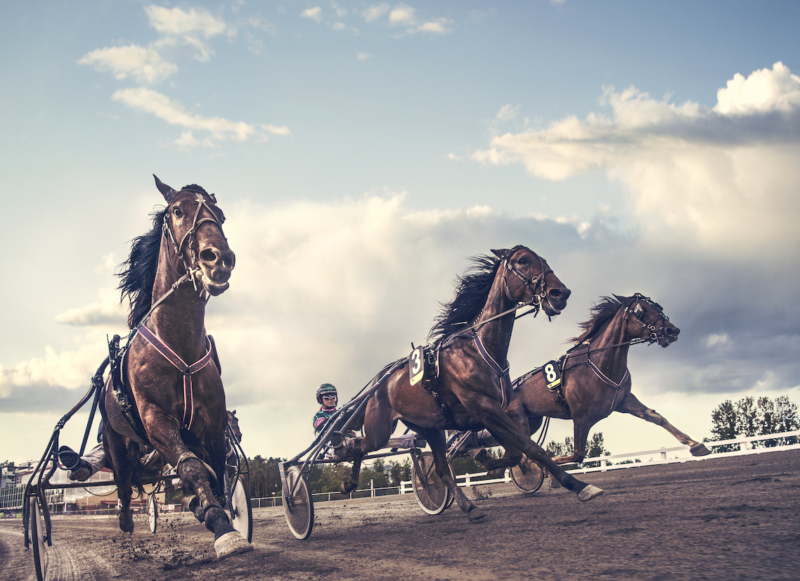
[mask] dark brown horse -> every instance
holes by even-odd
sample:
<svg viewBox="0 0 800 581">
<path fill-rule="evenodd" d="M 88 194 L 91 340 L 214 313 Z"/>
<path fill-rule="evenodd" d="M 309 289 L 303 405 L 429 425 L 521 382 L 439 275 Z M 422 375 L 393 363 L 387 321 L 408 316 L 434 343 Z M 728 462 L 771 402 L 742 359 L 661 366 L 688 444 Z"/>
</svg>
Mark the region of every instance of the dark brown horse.
<svg viewBox="0 0 800 581">
<path fill-rule="evenodd" d="M 507 413 L 528 437 L 536 432 L 542 424 L 544 417 L 574 420 L 574 454 L 553 458 L 557 464 L 582 462 L 585 458 L 588 433 L 593 426 L 614 412 L 628 413 L 662 427 L 684 444 L 689 445 L 692 456 L 702 456 L 710 453 L 706 447 L 675 428 L 665 418 L 641 403 L 631 392 L 632 382 L 627 362 L 630 345 L 642 342 L 655 343 L 665 348 L 677 340 L 680 331 L 664 314 L 661 306 L 639 293 L 629 297 L 619 296 L 605 297 L 593 308 L 591 318 L 580 325 L 584 332 L 579 337 L 572 339 L 576 344 L 556 365 L 560 368 L 561 384 L 548 389 L 556 374 L 546 366 L 533 370 L 514 381 L 515 387 Z M 502 459 L 493 460 L 481 452 L 471 454 L 489 469 L 494 470 L 518 464 L 521 458 L 520 452 L 507 449 Z"/>
<path fill-rule="evenodd" d="M 385 446 L 399 419 L 427 440 L 433 453 L 437 475 L 446 484 L 461 508 L 472 520 L 484 516 L 466 497 L 452 478 L 446 464 L 444 430 L 488 429 L 499 443 L 518 449 L 551 469 L 564 486 L 578 494 L 582 501 L 588 500 L 602 493 L 599 488 L 583 483 L 562 471 L 503 411 L 510 395 L 510 385 L 507 381 L 507 354 L 517 310 L 522 304 L 540 308 L 549 316 L 557 316 L 566 305 L 570 292 L 560 281 L 542 258 L 523 245 L 507 250 L 492 250 L 498 258 L 486 257 L 475 259 L 476 268 L 460 279 L 455 299 L 445 306 L 431 332 L 434 364 L 429 384 L 424 380 L 412 385 L 408 364 L 391 373 L 367 403 L 364 421 L 364 437 L 347 439 L 345 447 L 354 460 L 352 478 L 342 484 L 345 493 L 357 487 L 362 455 Z"/>
<path fill-rule="evenodd" d="M 106 384 L 101 408 L 106 428 L 104 444 L 112 465 L 121 503 L 120 528 L 127 533 L 134 529 L 130 506 L 132 486 L 142 482 L 140 455 L 152 446 L 164 461 L 175 467 L 196 517 L 214 532 L 218 558 L 253 548 L 233 528 L 218 499 L 223 497 L 223 477 L 226 451 L 225 431 L 228 420 L 223 386 L 217 364 L 207 364 L 217 357 L 204 327 L 205 306 L 209 297 L 219 295 L 227 290 L 235 259 L 222 232 L 224 214 L 217 206 L 215 197 L 195 184 L 176 191 L 156 179 L 156 184 L 168 204 L 167 208 L 155 214 L 151 232 L 135 239 L 121 275 L 122 296 L 130 299 L 131 309 L 128 321 L 131 331 L 116 371 L 118 382 L 114 384 L 114 370 Z"/>
</svg>

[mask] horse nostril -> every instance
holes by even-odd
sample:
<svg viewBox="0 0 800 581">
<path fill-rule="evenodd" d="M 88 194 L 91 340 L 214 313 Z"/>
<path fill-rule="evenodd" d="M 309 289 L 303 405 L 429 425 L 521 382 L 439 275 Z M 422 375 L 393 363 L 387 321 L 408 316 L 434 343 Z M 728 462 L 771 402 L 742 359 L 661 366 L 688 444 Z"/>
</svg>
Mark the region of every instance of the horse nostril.
<svg viewBox="0 0 800 581">
<path fill-rule="evenodd" d="M 217 261 L 217 254 L 214 250 L 210 248 L 206 248 L 200 252 L 200 259 L 205 262 L 214 263 Z"/>
<path fill-rule="evenodd" d="M 567 300 L 571 294 L 571 290 L 565 288 L 563 289 L 549 289 L 548 293 L 551 299 L 556 300 Z"/>
<path fill-rule="evenodd" d="M 233 251 L 227 251 L 222 253 L 222 260 L 223 266 L 233 269 L 235 265 L 236 260 L 235 259 L 235 255 Z"/>
<path fill-rule="evenodd" d="M 670 336 L 676 336 L 676 338 L 679 334 L 681 330 L 676 327 L 671 327 L 666 329 L 666 334 Z"/>
</svg>

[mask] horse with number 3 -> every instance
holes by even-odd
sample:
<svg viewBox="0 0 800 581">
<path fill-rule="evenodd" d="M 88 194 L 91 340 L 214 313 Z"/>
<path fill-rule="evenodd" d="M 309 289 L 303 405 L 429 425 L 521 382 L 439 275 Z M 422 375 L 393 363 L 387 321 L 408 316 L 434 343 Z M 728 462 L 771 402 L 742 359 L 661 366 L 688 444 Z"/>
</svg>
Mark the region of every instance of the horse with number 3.
<svg viewBox="0 0 800 581">
<path fill-rule="evenodd" d="M 566 306 L 570 291 L 556 276 L 545 260 L 523 245 L 511 249 L 492 250 L 496 257 L 475 258 L 475 268 L 460 279 L 455 299 L 445 306 L 430 334 L 433 340 L 430 346 L 417 352 L 420 359 L 410 358 L 410 365 L 397 365 L 383 370 L 380 386 L 366 404 L 363 428 L 364 437 L 346 438 L 344 454 L 354 459 L 352 477 L 342 484 L 342 492 L 349 492 L 357 486 L 362 456 L 385 446 L 399 420 L 425 439 L 431 447 L 436 475 L 472 521 L 485 516 L 463 493 L 453 479 L 445 458 L 445 438 L 443 430 L 470 430 L 487 428 L 499 443 L 522 451 L 547 467 L 564 486 L 577 494 L 582 502 L 603 494 L 601 489 L 579 481 L 559 468 L 504 412 L 511 396 L 508 375 L 507 355 L 517 310 L 524 306 L 532 306 L 532 312 L 544 311 L 549 317 L 558 315 Z"/>
</svg>

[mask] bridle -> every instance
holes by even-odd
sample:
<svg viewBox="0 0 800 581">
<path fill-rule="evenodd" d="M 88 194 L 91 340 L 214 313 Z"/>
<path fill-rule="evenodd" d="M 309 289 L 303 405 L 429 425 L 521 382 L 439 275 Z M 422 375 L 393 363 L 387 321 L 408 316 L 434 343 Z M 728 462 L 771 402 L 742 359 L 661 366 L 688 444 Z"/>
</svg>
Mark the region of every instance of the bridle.
<svg viewBox="0 0 800 581">
<path fill-rule="evenodd" d="M 632 298 L 634 299 L 625 309 L 624 317 L 627 318 L 629 314 L 633 315 L 636 321 L 649 331 L 649 337 L 640 341 L 647 342 L 650 344 L 658 342 L 662 339 L 666 339 L 664 332 L 669 318 L 663 312 L 663 308 L 649 298 L 639 293 L 635 293 Z M 643 301 L 655 308 L 658 313 L 651 321 L 647 322 L 643 321 L 644 311 L 638 301 Z M 656 331 L 656 324 L 660 319 L 662 322 L 660 328 Z"/>
<path fill-rule="evenodd" d="M 539 255 L 530 251 L 539 260 L 540 270 L 538 275 L 534 275 L 527 279 L 509 262 L 512 255 L 502 261 L 504 269 L 503 278 L 507 296 L 511 299 L 511 296 L 506 277 L 509 271 L 519 278 L 524 286 L 531 293 L 531 299 L 526 302 L 520 302 L 520 306 L 531 306 L 537 314 L 542 306 L 543 301 L 549 301 L 547 294 L 546 275 L 554 272 Z"/>
<path fill-rule="evenodd" d="M 181 260 L 195 290 L 197 290 L 195 272 L 200 268 L 197 263 L 198 257 L 195 251 L 196 233 L 200 226 L 207 222 L 212 222 L 217 225 L 221 236 L 227 241 L 221 224 L 214 211 L 203 195 L 198 192 L 193 192 L 196 197 L 197 205 L 191 228 L 186 232 L 178 244 L 169 224 L 171 203 L 168 207 L 163 224 L 163 236 L 168 238 L 171 242 L 177 257 Z M 184 254 L 184 245 L 188 241 L 187 247 L 191 256 L 191 261 L 187 261 L 187 257 Z M 202 208 L 206 208 L 210 217 L 198 218 Z M 211 198 L 213 206 L 215 200 Z"/>
</svg>

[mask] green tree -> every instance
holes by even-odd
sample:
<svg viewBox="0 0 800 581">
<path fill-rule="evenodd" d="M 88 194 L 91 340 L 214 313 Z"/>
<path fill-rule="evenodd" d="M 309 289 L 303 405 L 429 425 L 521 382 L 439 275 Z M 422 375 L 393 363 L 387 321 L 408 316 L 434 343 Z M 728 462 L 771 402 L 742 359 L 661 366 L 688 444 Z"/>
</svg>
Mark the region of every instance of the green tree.
<svg viewBox="0 0 800 581">
<path fill-rule="evenodd" d="M 400 486 L 401 482 L 411 480 L 411 462 L 410 458 L 406 458 L 402 463 L 395 461 L 390 462 L 389 478 L 390 486 Z"/>
<path fill-rule="evenodd" d="M 711 441 L 722 441 L 736 438 L 738 433 L 739 425 L 737 421 L 737 417 L 736 408 L 730 400 L 724 400 L 717 408 L 712 411 L 712 425 L 711 432 L 712 436 Z M 723 452 L 732 451 L 738 449 L 738 445 L 727 445 L 713 448 L 714 452 Z"/>
<path fill-rule="evenodd" d="M 383 457 L 375 460 L 371 469 L 362 470 L 359 479 L 359 489 L 365 489 L 370 488 L 370 480 L 372 480 L 374 488 L 385 488 L 389 486 L 389 476 L 385 468 Z"/>
<path fill-rule="evenodd" d="M 734 403 L 729 400 L 722 402 L 712 413 L 711 441 L 720 441 L 752 436 L 776 434 L 800 429 L 800 422 L 797 405 L 790 401 L 787 396 L 779 396 L 773 401 L 766 397 L 760 397 L 756 400 L 748 396 Z M 772 447 L 784 444 L 792 444 L 797 442 L 798 438 L 793 436 L 785 438 L 779 438 L 753 443 L 754 447 Z M 713 447 L 715 452 L 735 451 L 739 448 L 738 444 Z"/>
</svg>

